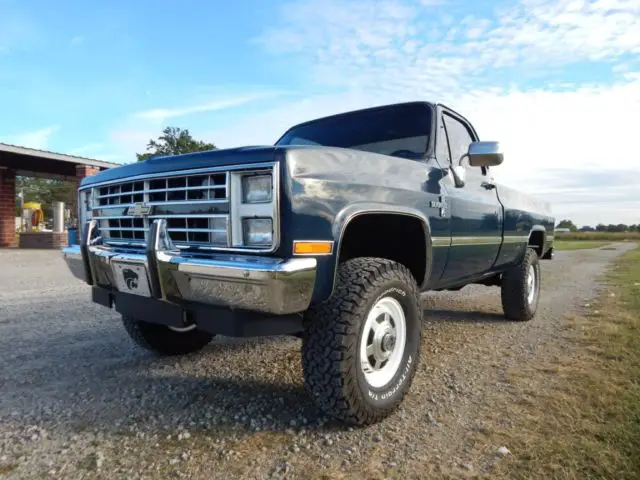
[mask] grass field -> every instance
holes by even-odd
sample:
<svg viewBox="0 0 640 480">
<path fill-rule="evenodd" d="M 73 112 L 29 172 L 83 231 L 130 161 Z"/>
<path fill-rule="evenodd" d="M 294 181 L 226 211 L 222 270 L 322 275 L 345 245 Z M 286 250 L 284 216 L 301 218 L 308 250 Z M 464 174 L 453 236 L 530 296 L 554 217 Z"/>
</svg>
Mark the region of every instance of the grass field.
<svg viewBox="0 0 640 480">
<path fill-rule="evenodd" d="M 555 241 L 640 241 L 640 232 L 576 232 L 572 233 L 555 233 Z"/>
<path fill-rule="evenodd" d="M 529 392 L 526 399 L 510 407 L 509 417 L 518 419 L 514 424 L 498 433 L 504 443 L 524 454 L 512 457 L 500 467 L 500 475 L 510 478 L 609 479 L 640 479 L 640 340 L 640 247 L 620 257 L 607 278 L 606 285 L 597 301 L 588 306 L 589 314 L 567 318 L 567 337 L 573 346 L 562 356 L 544 363 L 529 366 L 512 373 L 510 380 L 513 386 Z"/>
<path fill-rule="evenodd" d="M 558 251 L 569 250 L 576 250 L 598 248 L 609 244 L 611 242 L 604 241 L 582 240 L 583 241 L 578 240 L 574 241 L 556 240 L 554 243 L 554 249 Z"/>
</svg>

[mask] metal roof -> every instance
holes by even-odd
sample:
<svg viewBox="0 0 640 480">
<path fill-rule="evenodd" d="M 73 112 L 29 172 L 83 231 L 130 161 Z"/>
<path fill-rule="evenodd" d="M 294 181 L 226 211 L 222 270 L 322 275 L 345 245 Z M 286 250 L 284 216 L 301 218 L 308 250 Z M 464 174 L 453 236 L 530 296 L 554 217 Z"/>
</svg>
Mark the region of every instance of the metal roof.
<svg viewBox="0 0 640 480">
<path fill-rule="evenodd" d="M 78 165 L 84 165 L 105 168 L 112 168 L 121 166 L 121 164 L 94 159 L 71 155 L 29 148 L 10 144 L 0 143 L 0 153 L 8 153 L 33 157 L 42 158 L 50 160 L 72 163 Z"/>
</svg>

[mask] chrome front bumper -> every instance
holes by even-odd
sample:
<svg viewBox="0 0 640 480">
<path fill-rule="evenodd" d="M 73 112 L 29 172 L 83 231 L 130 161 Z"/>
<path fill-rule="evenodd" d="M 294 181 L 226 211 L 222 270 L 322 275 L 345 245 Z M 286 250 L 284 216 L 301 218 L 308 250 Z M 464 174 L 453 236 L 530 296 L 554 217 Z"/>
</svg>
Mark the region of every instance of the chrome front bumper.
<svg viewBox="0 0 640 480">
<path fill-rule="evenodd" d="M 229 254 L 208 256 L 204 258 L 186 257 L 173 247 L 167 234 L 165 220 L 155 220 L 150 233 L 149 244 L 145 254 L 116 251 L 112 248 L 94 243 L 92 239 L 96 226 L 95 221 L 88 222 L 84 230 L 80 244 L 63 249 L 63 256 L 71 272 L 78 278 L 91 285 L 127 292 L 120 279 L 119 270 L 127 266 L 137 267 L 139 271 L 146 271 L 150 297 L 169 302 L 192 302 L 270 314 L 282 315 L 302 312 L 309 307 L 315 284 L 317 260 L 310 257 L 285 260 L 276 258 Z"/>
</svg>

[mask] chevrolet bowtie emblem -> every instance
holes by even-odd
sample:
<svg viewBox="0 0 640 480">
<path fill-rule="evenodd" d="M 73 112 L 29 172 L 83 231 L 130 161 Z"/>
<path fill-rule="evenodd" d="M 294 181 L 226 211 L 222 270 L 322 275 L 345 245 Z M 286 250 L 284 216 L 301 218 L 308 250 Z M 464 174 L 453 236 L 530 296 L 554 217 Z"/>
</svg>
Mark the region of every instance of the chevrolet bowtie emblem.
<svg viewBox="0 0 640 480">
<path fill-rule="evenodd" d="M 135 217 L 143 217 L 149 215 L 152 207 L 143 203 L 136 203 L 135 205 L 131 206 L 127 209 L 127 215 Z"/>
</svg>

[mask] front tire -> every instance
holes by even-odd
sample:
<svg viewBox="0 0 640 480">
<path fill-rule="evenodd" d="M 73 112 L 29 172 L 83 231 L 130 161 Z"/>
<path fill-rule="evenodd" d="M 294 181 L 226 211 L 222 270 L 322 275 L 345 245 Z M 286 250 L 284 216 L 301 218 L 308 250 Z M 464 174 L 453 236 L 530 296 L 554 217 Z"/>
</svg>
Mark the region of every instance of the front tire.
<svg viewBox="0 0 640 480">
<path fill-rule="evenodd" d="M 198 351 L 205 347 L 212 339 L 215 335 L 194 328 L 178 329 L 172 329 L 165 325 L 146 322 L 123 315 L 122 319 L 124 327 L 131 338 L 136 344 L 160 356 L 167 356 L 182 355 Z"/>
<path fill-rule="evenodd" d="M 325 414 L 350 424 L 365 425 L 379 422 L 388 416 L 399 406 L 410 387 L 419 361 L 421 329 L 423 313 L 416 281 L 406 267 L 390 260 L 375 258 L 356 258 L 339 265 L 337 282 L 333 295 L 325 302 L 310 309 L 306 319 L 306 333 L 303 340 L 302 354 L 305 384 L 317 405 Z"/>
<path fill-rule="evenodd" d="M 535 250 L 528 247 L 522 262 L 518 265 L 511 267 L 508 271 L 503 274 L 501 288 L 501 297 L 503 309 L 506 318 L 516 321 L 526 321 L 530 320 L 535 316 L 539 302 L 541 279 L 540 265 L 538 256 Z"/>
</svg>

